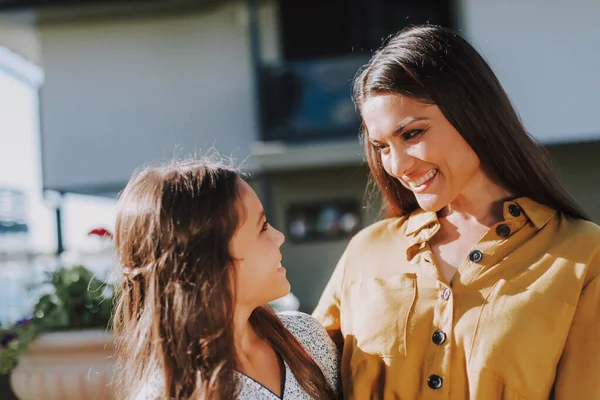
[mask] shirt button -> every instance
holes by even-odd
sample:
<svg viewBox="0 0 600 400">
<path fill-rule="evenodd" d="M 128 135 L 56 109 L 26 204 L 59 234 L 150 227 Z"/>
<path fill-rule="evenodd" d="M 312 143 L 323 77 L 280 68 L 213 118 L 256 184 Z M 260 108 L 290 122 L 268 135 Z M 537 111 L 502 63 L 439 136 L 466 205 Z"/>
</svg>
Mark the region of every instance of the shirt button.
<svg viewBox="0 0 600 400">
<path fill-rule="evenodd" d="M 511 232 L 509 226 L 505 224 L 501 224 L 496 228 L 496 232 L 500 237 L 505 238 L 509 236 Z"/>
<path fill-rule="evenodd" d="M 514 204 L 510 204 L 508 207 L 508 210 L 510 214 L 514 217 L 519 217 L 521 213 L 519 206 L 518 206 Z"/>
<path fill-rule="evenodd" d="M 435 331 L 432 337 L 432 340 L 434 344 L 439 345 L 443 344 L 445 341 L 447 336 L 446 335 L 443 331 L 439 330 Z"/>
<path fill-rule="evenodd" d="M 431 389 L 438 389 L 442 387 L 443 380 L 442 379 L 440 376 L 434 374 L 429 376 L 427 381 L 428 385 Z"/>
<path fill-rule="evenodd" d="M 442 293 L 442 298 L 447 301 L 450 298 L 451 292 L 449 288 L 445 288 L 443 292 Z"/>
<path fill-rule="evenodd" d="M 482 252 L 478 250 L 472 250 L 469 255 L 469 259 L 473 262 L 477 263 L 481 261 L 483 257 L 483 256 Z"/>
</svg>

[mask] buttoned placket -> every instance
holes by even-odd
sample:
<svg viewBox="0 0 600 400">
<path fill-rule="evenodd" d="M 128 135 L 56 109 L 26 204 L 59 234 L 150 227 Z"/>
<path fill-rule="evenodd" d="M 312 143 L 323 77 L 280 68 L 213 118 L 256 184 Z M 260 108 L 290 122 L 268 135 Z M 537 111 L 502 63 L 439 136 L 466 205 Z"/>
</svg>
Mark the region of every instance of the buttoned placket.
<svg viewBox="0 0 600 400">
<path fill-rule="evenodd" d="M 465 290 L 467 285 L 499 261 L 523 241 L 517 240 L 507 240 L 512 236 L 521 232 L 521 236 L 528 236 L 532 233 L 530 229 L 520 232 L 527 223 L 527 219 L 518 205 L 514 203 L 504 203 L 504 220 L 491 227 L 481 240 L 474 245 L 463 262 L 459 267 L 455 276 L 457 280 L 448 285 L 444 282 L 439 269 L 435 263 L 433 255 L 428 243 L 431 238 L 439 231 L 440 226 L 437 220 L 431 221 L 415 234 L 407 253 L 410 262 L 419 264 L 423 272 L 438 280 L 439 296 L 434 312 L 431 341 L 432 345 L 440 348 L 436 352 L 429 371 L 425 371 L 424 381 L 428 387 L 423 390 L 428 390 L 440 398 L 449 398 L 449 384 L 448 375 L 451 369 L 452 336 L 454 329 L 453 313 L 454 307 L 454 289 Z"/>
</svg>

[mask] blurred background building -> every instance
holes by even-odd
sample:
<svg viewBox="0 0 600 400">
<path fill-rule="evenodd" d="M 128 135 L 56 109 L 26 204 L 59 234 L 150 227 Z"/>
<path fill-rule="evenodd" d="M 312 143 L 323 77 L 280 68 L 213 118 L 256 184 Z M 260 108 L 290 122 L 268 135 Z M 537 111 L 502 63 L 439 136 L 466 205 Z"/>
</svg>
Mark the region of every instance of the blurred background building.
<svg viewBox="0 0 600 400">
<path fill-rule="evenodd" d="M 404 0 L 166 0 L 162 1 L 24 0 L 0 0 L 0 253 L 0 320 L 12 320 L 27 312 L 21 286 L 39 265 L 39 255 L 71 251 L 90 258 L 102 245 L 85 236 L 89 230 L 100 226 L 113 229 L 116 197 L 136 167 L 178 156 L 203 153 L 211 147 L 234 157 L 255 175 L 253 180 L 273 224 L 288 236 L 282 251 L 294 294 L 300 299 L 300 309 L 310 312 L 351 235 L 376 219 L 378 208 L 363 199 L 368 176 L 358 137 L 358 119 L 350 98 L 351 80 L 358 69 L 387 36 L 409 24 L 429 22 L 449 26 L 468 38 L 489 60 L 532 135 L 548 148 L 565 185 L 596 220 L 600 220 L 600 119 L 596 118 L 600 101 L 600 30 L 597 26 L 600 3 L 589 0 Z"/>
</svg>

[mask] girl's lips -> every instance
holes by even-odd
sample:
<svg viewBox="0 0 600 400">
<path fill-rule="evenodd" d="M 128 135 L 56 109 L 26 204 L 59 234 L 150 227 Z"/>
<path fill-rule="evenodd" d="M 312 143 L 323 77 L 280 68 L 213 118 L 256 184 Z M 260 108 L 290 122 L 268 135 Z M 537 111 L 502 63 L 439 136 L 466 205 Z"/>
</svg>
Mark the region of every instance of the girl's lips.
<svg viewBox="0 0 600 400">
<path fill-rule="evenodd" d="M 278 272 L 282 272 L 282 273 L 286 272 L 286 269 L 280 264 L 282 263 L 280 263 L 277 269 Z"/>
</svg>

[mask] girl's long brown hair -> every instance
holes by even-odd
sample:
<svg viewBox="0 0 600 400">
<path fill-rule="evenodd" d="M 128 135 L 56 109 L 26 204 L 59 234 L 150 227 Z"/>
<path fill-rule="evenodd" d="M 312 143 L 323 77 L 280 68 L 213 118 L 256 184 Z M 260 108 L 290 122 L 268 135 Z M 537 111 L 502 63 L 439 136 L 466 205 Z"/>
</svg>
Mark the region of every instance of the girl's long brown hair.
<svg viewBox="0 0 600 400">
<path fill-rule="evenodd" d="M 142 385 L 158 386 L 157 398 L 190 399 L 234 399 L 237 391 L 234 376 L 236 357 L 233 334 L 233 318 L 235 290 L 232 286 L 233 260 L 229 250 L 230 241 L 239 224 L 237 206 L 239 199 L 238 185 L 243 175 L 231 166 L 219 161 L 206 160 L 175 162 L 168 165 L 148 168 L 134 175 L 119 198 L 115 234 L 115 241 L 123 277 L 117 296 L 117 304 L 113 326 L 115 332 L 121 374 L 117 382 L 118 399 L 131 399 Z M 330 399 L 334 393 L 319 367 L 267 305 L 253 311 L 250 321 L 257 334 L 269 340 L 274 348 L 288 364 L 301 386 L 315 399 Z"/>
<path fill-rule="evenodd" d="M 545 149 L 528 134 L 509 99 L 492 70 L 483 58 L 468 42 L 449 29 L 433 25 L 422 25 L 408 28 L 391 37 L 385 45 L 375 53 L 370 61 L 356 76 L 354 82 L 354 101 L 359 110 L 370 95 L 381 93 L 395 93 L 437 105 L 448 120 L 463 137 L 479 157 L 482 167 L 491 178 L 519 197 L 525 196 L 572 217 L 590 219 L 586 212 L 581 208 L 562 186 L 552 168 L 549 157 Z M 371 188 L 378 187 L 383 195 L 383 211 L 386 216 L 398 216 L 408 214 L 419 207 L 414 194 L 383 169 L 380 156 L 368 139 L 368 133 L 363 123 L 363 141 L 372 177 Z"/>
</svg>

